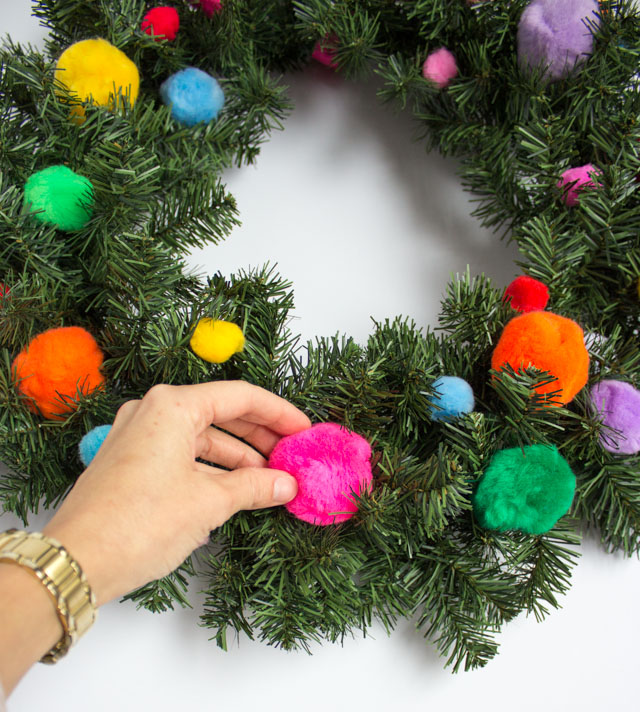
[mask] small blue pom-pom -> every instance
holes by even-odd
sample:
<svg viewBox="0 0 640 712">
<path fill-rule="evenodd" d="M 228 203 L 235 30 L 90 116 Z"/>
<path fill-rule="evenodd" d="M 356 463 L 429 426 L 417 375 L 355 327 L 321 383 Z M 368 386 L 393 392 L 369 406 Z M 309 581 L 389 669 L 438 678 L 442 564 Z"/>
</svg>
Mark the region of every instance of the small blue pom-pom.
<svg viewBox="0 0 640 712">
<path fill-rule="evenodd" d="M 432 383 L 433 395 L 432 401 L 435 406 L 431 410 L 431 419 L 436 421 L 449 419 L 474 411 L 474 398 L 472 388 L 464 379 L 454 376 L 441 376 Z"/>
<path fill-rule="evenodd" d="M 224 103 L 224 93 L 215 78 L 200 69 L 193 67 L 188 67 L 167 78 L 160 86 L 160 94 L 164 103 L 171 106 L 172 115 L 175 120 L 187 126 L 193 126 L 201 122 L 208 122 L 216 118 Z"/>
<path fill-rule="evenodd" d="M 79 444 L 79 456 L 84 466 L 87 467 L 95 456 L 112 427 L 111 425 L 101 425 L 95 427 L 83 436 Z"/>
</svg>

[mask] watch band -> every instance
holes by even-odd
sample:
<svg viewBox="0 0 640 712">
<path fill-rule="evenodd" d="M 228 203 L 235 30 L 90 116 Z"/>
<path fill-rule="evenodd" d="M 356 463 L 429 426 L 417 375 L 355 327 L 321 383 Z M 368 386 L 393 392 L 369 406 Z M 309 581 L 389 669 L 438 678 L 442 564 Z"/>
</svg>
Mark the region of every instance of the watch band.
<svg viewBox="0 0 640 712">
<path fill-rule="evenodd" d="M 64 631 L 61 639 L 40 661 L 44 663 L 53 664 L 66 654 L 71 646 L 88 630 L 95 620 L 97 609 L 95 598 L 87 581 L 79 565 L 57 540 L 38 533 L 11 529 L 0 534 L 0 561 L 17 564 L 32 572 L 45 587 L 53 599 Z"/>
</svg>

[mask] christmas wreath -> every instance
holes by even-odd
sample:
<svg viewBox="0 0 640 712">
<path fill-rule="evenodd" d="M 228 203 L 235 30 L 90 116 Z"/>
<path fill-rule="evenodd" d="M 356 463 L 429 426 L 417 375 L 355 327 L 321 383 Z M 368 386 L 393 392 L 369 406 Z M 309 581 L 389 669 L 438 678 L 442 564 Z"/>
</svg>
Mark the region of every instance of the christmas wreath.
<svg viewBox="0 0 640 712">
<path fill-rule="evenodd" d="M 240 513 L 211 535 L 211 543 L 171 575 L 129 595 L 154 612 L 186 603 L 188 580 L 198 569 L 208 580 L 202 621 L 225 648 L 229 629 L 290 649 L 367 630 L 375 619 L 391 630 L 399 617 L 412 617 L 455 669 L 482 666 L 497 653 L 496 632 L 522 610 L 541 618 L 568 587 L 582 528 L 596 528 L 607 551 L 640 552 L 640 403 L 638 183 L 640 17 L 631 1 L 466 0 L 193 0 L 155 8 L 142 0 L 37 0 L 32 9 L 50 31 L 44 55 L 6 39 L 1 51 L 0 98 L 0 341 L 0 458 L 8 468 L 0 481 L 3 508 L 22 517 L 60 501 L 103 440 L 119 405 L 161 382 L 177 384 L 241 378 L 280 394 L 302 408 L 317 424 L 301 438 L 282 439 L 271 461 L 299 478 L 300 494 L 287 508 Z M 378 324 L 364 347 L 347 338 L 320 338 L 301 349 L 288 326 L 293 297 L 289 284 L 269 268 L 201 279 L 188 273 L 183 260 L 189 249 L 226 238 L 238 220 L 235 202 L 219 178 L 224 167 L 254 162 L 270 130 L 281 125 L 291 108 L 279 72 L 300 70 L 313 60 L 349 78 L 376 72 L 383 80 L 380 98 L 414 114 L 428 148 L 461 158 L 461 182 L 478 200 L 477 219 L 517 241 L 523 274 L 505 290 L 484 277 L 464 276 L 448 284 L 437 329 L 420 329 L 405 318 Z"/>
</svg>

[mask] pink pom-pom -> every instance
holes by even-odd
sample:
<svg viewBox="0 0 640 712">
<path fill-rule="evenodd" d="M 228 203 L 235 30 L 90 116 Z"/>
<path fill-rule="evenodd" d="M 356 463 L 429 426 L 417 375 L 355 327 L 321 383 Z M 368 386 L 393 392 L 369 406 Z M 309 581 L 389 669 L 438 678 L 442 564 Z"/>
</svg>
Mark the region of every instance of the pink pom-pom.
<svg viewBox="0 0 640 712">
<path fill-rule="evenodd" d="M 371 448 L 367 439 L 334 423 L 320 423 L 298 433 L 282 438 L 271 453 L 268 467 L 285 471 L 292 475 L 298 482 L 298 495 L 284 506 L 298 518 L 311 524 L 324 525 L 342 522 L 350 518 L 358 508 L 352 498 L 353 493 L 360 494 L 369 489 L 372 479 L 371 463 Z"/>
<path fill-rule="evenodd" d="M 216 13 L 220 12 L 222 5 L 221 0 L 199 0 L 199 4 L 204 12 L 208 17 L 212 17 Z"/>
<path fill-rule="evenodd" d="M 563 198 L 567 206 L 572 207 L 578 204 L 578 193 L 586 187 L 596 188 L 602 185 L 596 181 L 594 184 L 593 177 L 597 176 L 600 172 L 598 168 L 591 164 L 568 169 L 563 173 L 557 187 L 565 191 Z M 569 183 L 573 185 L 567 190 Z"/>
<path fill-rule="evenodd" d="M 335 62 L 337 38 L 335 35 L 327 35 L 322 41 L 318 41 L 315 46 L 312 54 L 312 58 L 320 63 L 333 69 L 337 69 L 339 65 Z"/>
<path fill-rule="evenodd" d="M 458 73 L 457 65 L 454 55 L 447 49 L 443 47 L 429 54 L 423 65 L 422 71 L 424 78 L 436 84 L 437 88 L 445 88 Z"/>
</svg>

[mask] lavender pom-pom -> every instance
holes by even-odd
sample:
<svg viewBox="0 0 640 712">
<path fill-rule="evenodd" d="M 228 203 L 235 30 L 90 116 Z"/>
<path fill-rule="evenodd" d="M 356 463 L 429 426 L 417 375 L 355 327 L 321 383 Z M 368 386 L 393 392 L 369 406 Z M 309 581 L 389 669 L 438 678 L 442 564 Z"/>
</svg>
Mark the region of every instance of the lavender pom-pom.
<svg viewBox="0 0 640 712">
<path fill-rule="evenodd" d="M 593 387 L 590 393 L 591 401 L 601 417 L 603 424 L 616 431 L 606 430 L 601 433 L 601 444 L 607 451 L 618 454 L 634 454 L 640 451 L 640 391 L 625 382 L 614 380 L 604 380 Z"/>
<path fill-rule="evenodd" d="M 540 66 L 545 68 L 545 77 L 553 82 L 565 77 L 577 65 L 583 62 L 593 51 L 593 29 L 599 25 L 599 18 L 597 14 L 599 7 L 597 0 L 533 0 L 524 11 L 520 19 L 517 36 L 519 65 L 524 72 Z"/>
</svg>

